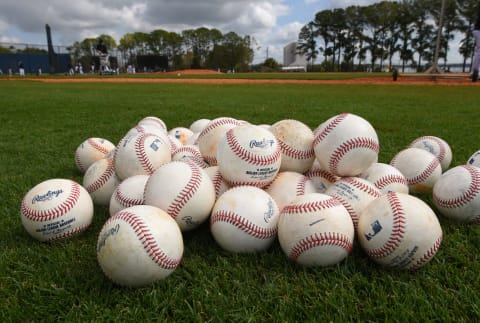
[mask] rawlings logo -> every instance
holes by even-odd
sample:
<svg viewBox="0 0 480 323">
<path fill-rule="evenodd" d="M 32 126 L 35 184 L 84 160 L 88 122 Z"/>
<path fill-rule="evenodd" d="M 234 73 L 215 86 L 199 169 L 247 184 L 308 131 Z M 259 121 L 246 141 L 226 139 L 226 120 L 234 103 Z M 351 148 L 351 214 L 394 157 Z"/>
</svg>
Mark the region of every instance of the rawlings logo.
<svg viewBox="0 0 480 323">
<path fill-rule="evenodd" d="M 54 198 L 57 198 L 60 194 L 64 192 L 62 189 L 58 189 L 60 190 L 53 190 L 55 191 L 50 190 L 46 193 L 42 195 L 35 195 L 32 199 L 32 204 L 34 204 L 37 202 L 42 202 L 50 200 Z"/>
<path fill-rule="evenodd" d="M 272 147 L 276 140 L 263 138 L 264 139 L 260 141 L 254 140 L 254 139 L 250 141 L 249 147 L 252 148 L 263 148 Z"/>
<path fill-rule="evenodd" d="M 97 249 L 97 253 L 101 251 L 101 249 L 105 246 L 106 242 L 106 241 L 109 237 L 114 235 L 118 232 L 120 228 L 120 224 L 116 224 L 115 226 L 109 229 L 105 232 L 102 235 L 98 242 Z"/>
</svg>

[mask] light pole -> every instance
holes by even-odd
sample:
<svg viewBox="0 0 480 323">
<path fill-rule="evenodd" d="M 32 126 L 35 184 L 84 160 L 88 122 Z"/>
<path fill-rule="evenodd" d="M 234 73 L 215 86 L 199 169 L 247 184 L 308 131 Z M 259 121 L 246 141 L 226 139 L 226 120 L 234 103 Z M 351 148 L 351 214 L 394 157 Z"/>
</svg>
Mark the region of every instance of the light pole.
<svg viewBox="0 0 480 323">
<path fill-rule="evenodd" d="M 431 67 L 425 72 L 427 73 L 434 74 L 438 74 L 443 72 L 438 66 L 439 53 L 441 40 L 443 25 L 444 14 L 445 10 L 445 6 L 446 0 L 442 0 L 441 7 L 441 9 L 439 21 L 439 25 L 437 34 L 436 45 L 434 56 L 434 60 Z"/>
</svg>

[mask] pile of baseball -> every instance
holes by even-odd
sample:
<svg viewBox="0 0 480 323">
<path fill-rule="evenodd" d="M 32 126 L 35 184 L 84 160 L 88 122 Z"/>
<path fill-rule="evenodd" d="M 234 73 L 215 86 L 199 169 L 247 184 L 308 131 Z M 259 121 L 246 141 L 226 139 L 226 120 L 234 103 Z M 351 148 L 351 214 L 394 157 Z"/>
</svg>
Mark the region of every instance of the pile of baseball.
<svg viewBox="0 0 480 323">
<path fill-rule="evenodd" d="M 143 118 L 115 145 L 106 139 L 92 137 L 81 143 L 75 152 L 75 165 L 84 174 L 82 186 L 71 179 L 51 179 L 38 184 L 25 195 L 21 207 L 22 223 L 29 234 L 40 241 L 49 241 L 69 238 L 80 234 L 90 226 L 94 213 L 94 205 L 108 207 L 110 215 L 99 233 L 96 249 L 98 262 L 105 275 L 119 285 L 139 287 L 169 276 L 181 264 L 184 248 L 182 234 L 208 222 L 211 234 L 221 248 L 232 253 L 254 253 L 267 250 L 277 238 L 281 248 L 290 261 L 306 266 L 329 266 L 339 263 L 351 253 L 356 238 L 366 255 L 380 265 L 411 270 L 421 268 L 434 257 L 441 245 L 443 234 L 437 215 L 418 195 L 432 194 L 437 213 L 459 222 L 480 224 L 480 158 L 480 152 L 474 153 L 466 164 L 449 169 L 453 153 L 447 142 L 433 135 L 414 139 L 408 147 L 399 151 L 388 164 L 378 162 L 380 143 L 374 127 L 362 117 L 347 112 L 327 119 L 313 130 L 300 121 L 288 119 L 269 125 L 255 125 L 229 117 L 196 120 L 188 127 L 177 127 L 169 130 L 160 118 L 151 116 Z"/>
</svg>

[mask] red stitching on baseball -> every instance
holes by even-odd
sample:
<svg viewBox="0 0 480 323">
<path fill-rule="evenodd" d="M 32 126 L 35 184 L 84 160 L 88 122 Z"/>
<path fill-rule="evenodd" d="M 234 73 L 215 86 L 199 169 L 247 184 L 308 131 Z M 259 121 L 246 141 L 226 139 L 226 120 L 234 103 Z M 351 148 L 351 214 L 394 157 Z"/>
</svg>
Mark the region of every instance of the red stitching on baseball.
<svg viewBox="0 0 480 323">
<path fill-rule="evenodd" d="M 92 193 L 102 188 L 112 177 L 115 173 L 114 168 L 114 164 L 113 159 L 109 158 L 106 158 L 107 162 L 107 167 L 100 177 L 98 178 L 92 183 L 86 187 L 86 190 L 90 193 Z"/>
<path fill-rule="evenodd" d="M 305 187 L 308 180 L 310 180 L 305 176 L 303 174 L 297 183 L 296 188 L 296 196 L 304 195 L 305 193 Z"/>
<path fill-rule="evenodd" d="M 69 211 L 74 208 L 77 203 L 80 196 L 80 185 L 74 181 L 70 181 L 72 185 L 71 186 L 71 191 L 65 201 L 51 209 L 39 210 L 35 210 L 31 208 L 27 205 L 26 197 L 22 200 L 21 211 L 24 216 L 28 219 L 32 221 L 49 221 L 53 219 L 57 218 L 63 215 Z"/>
<path fill-rule="evenodd" d="M 191 171 L 191 176 L 189 180 L 167 208 L 167 213 L 174 218 L 176 218 L 183 208 L 188 202 L 195 194 L 199 188 L 201 184 L 202 177 L 200 167 L 191 162 L 184 161 L 184 164 L 188 165 Z"/>
<path fill-rule="evenodd" d="M 440 164 L 438 159 L 435 157 L 421 173 L 416 176 L 412 178 L 407 178 L 408 183 L 411 185 L 421 183 L 427 180 L 428 178 L 435 170 Z"/>
<path fill-rule="evenodd" d="M 342 205 L 340 201 L 333 197 L 331 197 L 325 200 L 324 200 L 294 204 L 288 204 L 282 209 L 282 213 L 291 215 L 309 213 L 331 208 Z"/>
<path fill-rule="evenodd" d="M 471 178 L 471 182 L 467 190 L 457 197 L 449 199 L 444 199 L 440 197 L 434 192 L 433 197 L 438 206 L 445 208 L 458 208 L 463 206 L 467 204 L 479 194 L 480 190 L 480 174 L 477 169 L 477 168 L 470 165 L 462 165 L 458 167 L 462 167 L 469 172 Z"/>
<path fill-rule="evenodd" d="M 253 186 L 258 188 L 262 188 L 271 183 L 271 180 L 259 181 L 252 182 L 244 181 L 235 181 L 229 180 L 224 178 L 224 179 L 228 184 L 229 185 L 233 187 L 242 186 Z"/>
<path fill-rule="evenodd" d="M 380 190 L 391 184 L 395 184 L 396 183 L 406 185 L 408 185 L 408 182 L 404 176 L 390 174 L 392 175 L 387 175 L 380 178 L 376 181 L 375 180 L 374 185 Z"/>
<path fill-rule="evenodd" d="M 396 250 L 396 249 L 402 241 L 404 237 L 405 231 L 405 214 L 401 204 L 396 193 L 392 192 L 393 193 L 387 193 L 386 196 L 393 214 L 392 231 L 388 239 L 381 248 L 375 249 L 371 249 L 366 251 L 369 256 L 373 258 L 380 258 L 385 257 L 389 255 Z"/>
<path fill-rule="evenodd" d="M 355 210 L 350 203 L 340 196 L 335 195 L 334 197 L 337 199 L 338 199 L 348 212 L 351 218 L 355 228 L 357 228 L 359 220 L 359 216 Z"/>
<path fill-rule="evenodd" d="M 146 153 L 145 144 L 145 140 L 152 135 L 147 133 L 148 134 L 141 133 L 135 140 L 135 152 L 142 167 L 147 173 L 149 175 L 151 175 L 155 170 L 155 169 L 151 163 Z"/>
<path fill-rule="evenodd" d="M 331 120 L 329 124 L 326 126 L 324 128 L 321 132 L 316 135 L 314 142 L 314 146 L 318 144 L 321 141 L 331 132 L 337 127 L 337 125 L 341 123 L 349 114 L 350 113 L 342 113 Z"/>
<path fill-rule="evenodd" d="M 181 263 L 182 257 L 178 259 L 174 259 L 165 254 L 159 247 L 145 222 L 135 214 L 131 213 L 127 211 L 121 211 L 116 214 L 112 216 L 107 220 L 107 224 L 113 221 L 118 220 L 127 222 L 131 227 L 142 244 L 144 249 L 147 253 L 151 260 L 153 260 L 156 264 L 162 268 L 170 270 L 175 268 Z"/>
<path fill-rule="evenodd" d="M 234 128 L 233 128 L 226 132 L 226 138 L 228 145 L 232 150 L 236 156 L 240 157 L 244 161 L 260 166 L 270 165 L 278 161 L 281 156 L 281 151 L 279 145 L 277 144 L 273 153 L 268 155 L 263 156 L 255 154 L 248 150 L 244 149 L 238 141 L 234 134 Z M 276 139 L 275 142 L 279 142 Z"/>
<path fill-rule="evenodd" d="M 199 135 L 199 137 L 202 137 L 207 134 L 212 130 L 218 127 L 226 125 L 231 125 L 236 126 L 241 124 L 238 120 L 231 118 L 226 117 L 228 118 L 221 118 L 214 120 L 213 120 L 203 129 Z"/>
<path fill-rule="evenodd" d="M 282 141 L 277 138 L 281 151 L 283 154 L 291 158 L 298 160 L 305 160 L 312 159 L 314 156 L 314 152 L 313 145 L 310 149 L 306 150 L 298 150 Z"/>
<path fill-rule="evenodd" d="M 337 173 L 338 165 L 344 155 L 348 153 L 350 150 L 360 148 L 365 148 L 373 151 L 378 154 L 379 150 L 379 146 L 377 141 L 371 138 L 359 137 L 355 137 L 344 142 L 333 152 L 330 158 L 329 163 L 329 170 L 333 173 Z"/>
<path fill-rule="evenodd" d="M 253 223 L 233 212 L 229 211 L 222 210 L 218 210 L 212 214 L 211 219 L 211 224 L 218 222 L 225 222 L 230 224 L 234 226 L 249 235 L 259 239 L 269 239 L 277 235 L 277 227 L 269 228 L 263 228 Z"/>
<path fill-rule="evenodd" d="M 421 258 L 416 261 L 413 265 L 409 266 L 407 264 L 409 270 L 416 270 L 421 267 L 432 259 L 433 256 L 435 255 L 439 248 L 443 239 L 443 233 L 441 233 L 439 237 L 431 247 L 425 252 Z"/>
<path fill-rule="evenodd" d="M 336 246 L 341 248 L 345 250 L 348 255 L 351 252 L 353 247 L 353 243 L 351 239 L 347 236 L 337 232 L 326 232 L 324 233 L 316 233 L 313 235 L 300 240 L 292 249 L 289 254 L 289 260 L 296 261 L 304 252 L 316 247 L 323 246 Z"/>
<path fill-rule="evenodd" d="M 105 154 L 105 155 L 109 153 L 109 150 L 101 145 L 97 144 L 97 143 L 93 138 L 89 138 L 87 141 L 90 145 L 100 152 Z"/>
<path fill-rule="evenodd" d="M 77 166 L 80 170 L 85 171 L 86 169 L 85 170 L 85 165 L 81 162 L 79 154 L 76 154 L 75 157 L 75 161 Z"/>
<path fill-rule="evenodd" d="M 86 224 L 81 226 L 65 232 L 63 232 L 59 235 L 57 235 L 46 240 L 48 242 L 61 240 L 69 238 L 77 235 L 83 232 L 88 228 L 90 224 Z"/>
<path fill-rule="evenodd" d="M 216 195 L 218 198 L 218 196 L 220 192 L 221 187 L 223 183 L 223 178 L 220 172 L 217 170 L 214 174 L 212 181 L 214 185 Z"/>
<path fill-rule="evenodd" d="M 421 137 L 416 139 L 411 145 L 412 146 L 416 144 L 425 140 L 426 141 L 430 140 L 435 142 L 438 146 L 439 150 L 438 155 L 436 155 L 440 162 L 444 160 L 446 153 L 445 146 L 444 148 L 444 143 L 438 138 L 434 136 L 423 136 Z M 430 152 L 433 154 L 434 154 L 434 152 Z"/>
<path fill-rule="evenodd" d="M 136 199 L 125 195 L 119 187 L 118 186 L 114 193 L 115 195 L 115 200 L 125 208 L 136 205 L 140 205 L 144 204 L 144 199 Z"/>
<path fill-rule="evenodd" d="M 373 197 L 377 197 L 381 196 L 381 193 L 374 187 L 369 186 L 365 183 L 358 180 L 354 177 L 346 177 L 342 179 L 348 183 Z"/>
<path fill-rule="evenodd" d="M 178 154 L 183 154 L 185 155 L 181 157 L 188 156 L 193 156 L 201 160 L 203 160 L 203 157 L 198 148 L 196 148 L 192 146 L 182 146 L 178 148 L 177 148 L 173 151 L 172 156 L 174 156 Z"/>
<path fill-rule="evenodd" d="M 313 169 L 315 170 L 311 170 L 307 171 L 306 176 L 310 178 L 315 177 L 320 177 L 325 179 L 331 183 L 333 183 L 337 181 L 338 179 L 338 177 L 332 174 L 326 170 L 320 169 Z"/>
</svg>

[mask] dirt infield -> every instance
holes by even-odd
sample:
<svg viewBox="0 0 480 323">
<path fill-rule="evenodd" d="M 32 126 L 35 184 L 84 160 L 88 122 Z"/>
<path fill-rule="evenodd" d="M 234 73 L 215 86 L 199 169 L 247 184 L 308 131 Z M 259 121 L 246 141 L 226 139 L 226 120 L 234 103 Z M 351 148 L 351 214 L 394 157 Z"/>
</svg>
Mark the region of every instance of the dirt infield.
<svg viewBox="0 0 480 323">
<path fill-rule="evenodd" d="M 395 82 L 391 76 L 379 77 L 373 77 L 327 80 L 284 79 L 253 79 L 241 78 L 237 79 L 231 78 L 196 78 L 190 76 L 199 75 L 221 75 L 224 73 L 210 70 L 185 70 L 172 72 L 160 73 L 163 75 L 168 75 L 168 77 L 135 77 L 137 78 L 117 76 L 119 77 L 85 77 L 53 78 L 21 78 L 24 80 L 58 83 L 72 82 L 77 83 L 91 82 L 104 83 L 180 83 L 203 84 L 309 84 L 313 85 L 318 84 L 389 84 L 393 85 L 406 84 L 424 84 L 433 85 L 437 84 L 446 85 L 475 85 L 480 83 L 472 83 L 467 74 L 448 74 L 432 76 L 418 74 L 400 75 Z M 15 80 L 20 80 L 16 77 Z"/>
</svg>

